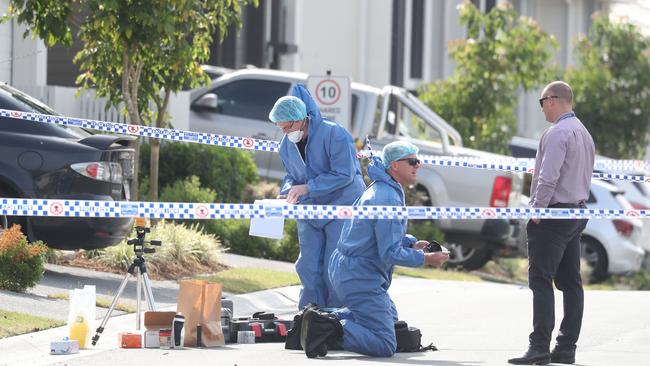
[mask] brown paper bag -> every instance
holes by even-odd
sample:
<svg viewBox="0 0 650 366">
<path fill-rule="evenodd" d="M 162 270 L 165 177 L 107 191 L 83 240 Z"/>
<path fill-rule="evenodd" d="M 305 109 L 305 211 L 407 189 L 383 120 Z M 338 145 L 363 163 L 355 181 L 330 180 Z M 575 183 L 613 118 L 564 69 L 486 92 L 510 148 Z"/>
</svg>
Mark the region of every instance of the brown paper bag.
<svg viewBox="0 0 650 366">
<path fill-rule="evenodd" d="M 201 280 L 181 280 L 177 307 L 177 311 L 183 314 L 185 319 L 184 328 L 185 335 L 184 346 L 191 347 L 197 347 L 197 325 L 201 324 L 201 346 L 210 347 L 224 345 L 225 341 L 221 326 L 221 296 L 222 288 L 221 284 L 215 283 L 211 283 Z"/>
</svg>

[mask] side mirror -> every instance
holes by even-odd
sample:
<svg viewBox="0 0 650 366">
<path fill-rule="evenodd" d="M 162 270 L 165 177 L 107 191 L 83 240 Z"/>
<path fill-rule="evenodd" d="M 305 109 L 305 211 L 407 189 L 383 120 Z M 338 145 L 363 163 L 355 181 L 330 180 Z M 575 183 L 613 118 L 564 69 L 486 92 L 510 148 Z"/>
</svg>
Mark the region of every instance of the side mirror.
<svg viewBox="0 0 650 366">
<path fill-rule="evenodd" d="M 216 111 L 218 108 L 218 98 L 216 94 L 212 93 L 209 93 L 202 96 L 194 102 L 192 107 L 195 109 Z"/>
</svg>

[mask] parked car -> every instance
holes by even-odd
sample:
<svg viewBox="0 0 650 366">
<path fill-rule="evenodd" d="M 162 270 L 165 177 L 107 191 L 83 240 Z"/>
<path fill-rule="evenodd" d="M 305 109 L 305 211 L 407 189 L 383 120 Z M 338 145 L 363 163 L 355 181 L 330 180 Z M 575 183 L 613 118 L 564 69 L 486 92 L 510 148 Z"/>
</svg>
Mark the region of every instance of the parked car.
<svg viewBox="0 0 650 366">
<path fill-rule="evenodd" d="M 128 200 L 129 185 L 133 177 L 134 150 L 130 145 L 134 137 L 126 136 L 94 134 L 81 128 L 43 123 L 5 117 L 0 117 L 0 197 L 10 197 L 44 199 L 112 200 Z M 0 216 L 0 223 L 4 229 L 15 223 L 20 224 L 30 240 L 43 240 L 49 247 L 64 249 L 90 249 L 106 247 L 118 243 L 131 229 L 133 220 L 129 218 L 81 218 Z M 5 84 L 0 83 L 0 109 L 56 115 L 54 111 L 39 101 Z"/>
<path fill-rule="evenodd" d="M 349 130 L 357 142 L 364 142 L 367 135 L 371 138 L 373 148 L 377 150 L 394 140 L 408 140 L 417 145 L 422 155 L 441 155 L 453 157 L 471 157 L 496 158 L 502 156 L 480 151 L 464 148 L 459 133 L 445 121 L 405 89 L 393 86 L 387 86 L 381 89 L 358 83 L 351 83 L 351 121 L 338 121 Z M 209 87 L 198 89 L 191 93 L 190 129 L 195 131 L 279 141 L 283 138 L 281 130 L 268 121 L 268 114 L 277 99 L 290 93 L 292 87 L 298 83 L 307 84 L 308 75 L 303 73 L 258 69 L 246 69 L 227 73 L 214 80 Z M 522 174 L 426 165 L 418 173 L 419 177 L 415 187 L 427 197 L 425 204 L 434 206 L 497 207 L 517 207 L 522 185 Z M 479 268 L 489 260 L 494 252 L 508 246 L 516 246 L 518 225 L 514 220 L 448 220 L 436 220 L 436 225 L 445 232 L 451 252 L 450 264 L 470 269 Z M 255 151 L 254 158 L 260 175 L 267 178 L 282 179 L 285 174 L 279 153 Z"/>
<path fill-rule="evenodd" d="M 623 194 L 625 198 L 631 205 L 635 209 L 650 209 L 650 184 L 642 182 L 637 182 L 618 180 L 605 180 L 619 189 Z M 529 158 L 534 158 L 537 150 L 538 142 L 537 140 L 519 137 L 514 137 L 509 145 L 514 157 Z M 641 220 L 643 227 L 643 234 L 639 241 L 641 248 L 645 251 L 644 268 L 650 269 L 650 220 Z M 633 171 L 602 171 L 605 173 L 614 173 L 630 175 L 640 175 L 649 176 L 650 172 L 641 170 Z M 595 160 L 608 160 L 608 157 L 597 155 Z M 524 185 L 525 192 L 529 192 L 529 183 L 529 178 Z"/>
</svg>

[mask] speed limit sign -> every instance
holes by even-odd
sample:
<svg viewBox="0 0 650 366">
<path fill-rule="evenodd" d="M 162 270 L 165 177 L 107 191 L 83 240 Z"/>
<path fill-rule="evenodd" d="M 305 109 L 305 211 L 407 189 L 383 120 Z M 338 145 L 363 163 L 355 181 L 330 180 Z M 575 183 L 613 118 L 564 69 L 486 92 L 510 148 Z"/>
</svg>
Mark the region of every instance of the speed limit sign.
<svg viewBox="0 0 650 366">
<path fill-rule="evenodd" d="M 312 76 L 308 77 L 307 87 L 314 98 L 320 109 L 323 117 L 338 123 L 349 129 L 351 125 L 350 118 L 351 114 L 350 101 L 351 103 L 350 82 L 349 76 L 333 76 L 329 75 L 321 76 Z"/>
</svg>

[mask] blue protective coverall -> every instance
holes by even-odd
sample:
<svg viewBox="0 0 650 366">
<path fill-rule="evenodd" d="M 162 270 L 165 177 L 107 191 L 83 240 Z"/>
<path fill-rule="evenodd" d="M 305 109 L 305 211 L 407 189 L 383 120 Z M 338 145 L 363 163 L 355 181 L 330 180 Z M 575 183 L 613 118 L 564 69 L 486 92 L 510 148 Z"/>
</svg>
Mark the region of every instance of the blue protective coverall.
<svg viewBox="0 0 650 366">
<path fill-rule="evenodd" d="M 417 241 L 414 237 L 406 234 L 407 219 L 355 219 L 345 222 L 337 248 L 331 256 L 329 264 L 329 273 L 330 279 L 345 307 L 335 312 L 343 327 L 344 333 L 341 346 L 346 350 L 378 357 L 390 357 L 396 352 L 396 340 L 394 323 L 397 319 L 397 312 L 388 292 L 391 282 L 394 265 L 417 267 L 424 265 L 424 252 L 410 248 Z M 405 206 L 404 193 L 400 185 L 388 175 L 379 158 L 375 157 L 368 170 L 369 177 L 374 181 L 353 205 L 358 206 L 381 205 Z"/>
<path fill-rule="evenodd" d="M 308 124 L 305 160 L 303 160 L 296 144 L 292 142 L 285 136 L 281 141 L 279 153 L 287 173 L 280 194 L 287 194 L 293 185 L 307 184 L 308 193 L 299 199 L 299 204 L 337 205 L 350 205 L 363 193 L 365 186 L 356 153 L 356 148 L 350 133 L 339 124 L 322 118 L 318 107 L 306 88 L 302 85 L 296 85 L 291 93 L 305 103 L 309 120 Z M 324 307 L 340 307 L 341 303 L 333 290 L 328 277 L 327 266 L 331 254 L 336 247 L 344 220 L 303 219 L 298 221 L 298 231 L 300 254 L 296 264 L 296 270 L 302 285 L 299 302 L 299 308 L 303 308 L 306 304 L 311 303 Z"/>
</svg>

